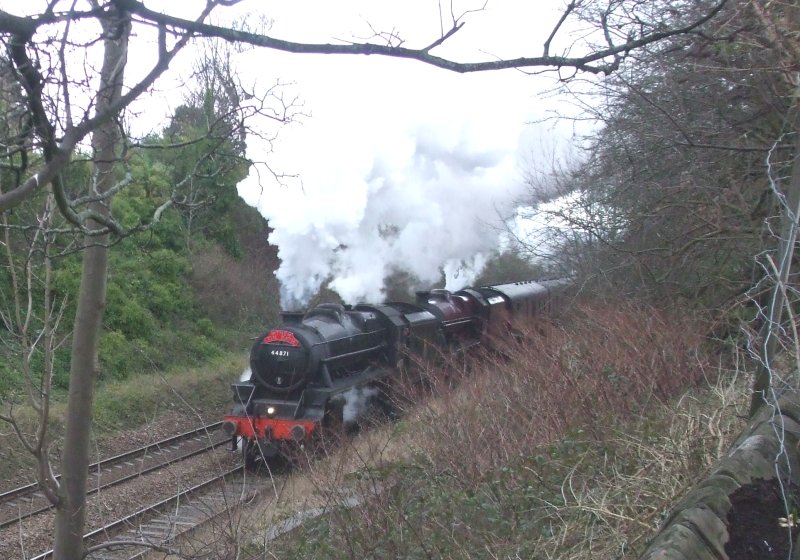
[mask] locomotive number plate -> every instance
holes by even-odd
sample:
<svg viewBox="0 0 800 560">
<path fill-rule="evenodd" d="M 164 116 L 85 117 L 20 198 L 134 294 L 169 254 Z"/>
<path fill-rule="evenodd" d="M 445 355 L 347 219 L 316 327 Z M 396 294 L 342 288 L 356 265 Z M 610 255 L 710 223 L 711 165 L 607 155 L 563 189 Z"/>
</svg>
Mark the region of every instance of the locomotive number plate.
<svg viewBox="0 0 800 560">
<path fill-rule="evenodd" d="M 289 351 L 287 350 L 272 350 L 271 349 L 270 354 L 277 357 L 289 357 Z"/>
</svg>

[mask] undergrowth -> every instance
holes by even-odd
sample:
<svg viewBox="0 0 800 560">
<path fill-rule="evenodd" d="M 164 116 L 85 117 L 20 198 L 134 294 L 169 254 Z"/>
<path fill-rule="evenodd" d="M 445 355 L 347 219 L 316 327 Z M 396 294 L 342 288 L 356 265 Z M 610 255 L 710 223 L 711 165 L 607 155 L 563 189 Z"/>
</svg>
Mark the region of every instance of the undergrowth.
<svg viewBox="0 0 800 560">
<path fill-rule="evenodd" d="M 98 390 L 94 406 L 94 430 L 100 434 L 136 427 L 167 411 L 176 411 L 182 414 L 191 414 L 208 421 L 220 419 L 230 406 L 232 397 L 230 385 L 237 380 L 244 367 L 245 359 L 239 355 L 228 354 L 209 361 L 203 367 L 185 368 L 174 368 L 157 376 L 151 376 L 146 383 L 140 379 L 108 383 Z"/>
<path fill-rule="evenodd" d="M 427 383 L 406 389 L 415 393 L 402 421 L 383 428 L 380 442 L 370 433 L 371 451 L 355 440 L 348 451 L 312 465 L 305 474 L 314 490 L 307 502 L 324 511 L 275 541 L 265 542 L 270 527 L 260 526 L 238 542 L 247 556 L 274 558 L 637 558 L 678 498 L 726 448 L 746 409 L 745 374 L 712 361 L 703 322 L 642 307 L 581 306 L 560 322 L 537 323 L 523 335 L 501 343 L 474 368 L 453 367 L 427 372 Z M 294 504 L 286 513 L 303 510 L 303 504 Z"/>
</svg>

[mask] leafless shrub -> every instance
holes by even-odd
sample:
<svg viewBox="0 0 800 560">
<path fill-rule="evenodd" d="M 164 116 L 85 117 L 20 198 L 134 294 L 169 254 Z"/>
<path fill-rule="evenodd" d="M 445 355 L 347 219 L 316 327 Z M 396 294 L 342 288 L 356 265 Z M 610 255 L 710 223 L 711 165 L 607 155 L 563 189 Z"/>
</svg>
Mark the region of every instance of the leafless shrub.
<svg viewBox="0 0 800 560">
<path fill-rule="evenodd" d="M 446 367 L 410 370 L 396 403 L 406 407 L 401 422 L 386 424 L 346 443 L 324 461 L 314 461 L 302 476 L 308 491 L 298 509 L 315 514 L 297 523 L 299 533 L 260 545 L 274 555 L 393 558 L 398 557 L 505 557 L 570 558 L 603 557 L 634 558 L 679 495 L 727 447 L 738 422 L 736 413 L 744 408 L 746 373 L 739 375 L 739 360 L 729 372 L 712 366 L 703 350 L 706 324 L 691 317 L 630 304 L 614 306 L 580 305 L 566 319 L 518 327 L 525 334 L 499 342 L 472 368 L 459 356 L 449 357 Z M 712 391 L 684 392 L 697 384 Z M 282 515 L 295 520 L 297 508 Z"/>
<path fill-rule="evenodd" d="M 277 316 L 277 304 L 272 296 L 276 291 L 276 281 L 269 266 L 260 260 L 249 258 L 239 260 L 231 256 L 218 246 L 210 246 L 207 250 L 195 252 L 192 259 L 192 284 L 198 299 L 212 320 L 230 324 L 249 321 L 258 321 L 260 325 L 266 320 L 275 320 Z"/>
<path fill-rule="evenodd" d="M 685 317 L 673 317 L 652 308 L 629 305 L 613 307 L 578 306 L 569 319 L 569 327 L 554 323 L 518 325 L 525 335 L 496 342 L 495 350 L 457 390 L 437 400 L 435 406 L 424 407 L 416 413 L 424 432 L 420 436 L 420 450 L 428 456 L 431 463 L 447 469 L 466 484 L 470 484 L 487 472 L 500 467 L 538 446 L 557 440 L 570 430 L 581 428 L 593 439 L 601 440 L 600 426 L 610 419 L 641 412 L 697 382 L 708 368 L 696 350 L 703 341 L 703 324 Z"/>
</svg>

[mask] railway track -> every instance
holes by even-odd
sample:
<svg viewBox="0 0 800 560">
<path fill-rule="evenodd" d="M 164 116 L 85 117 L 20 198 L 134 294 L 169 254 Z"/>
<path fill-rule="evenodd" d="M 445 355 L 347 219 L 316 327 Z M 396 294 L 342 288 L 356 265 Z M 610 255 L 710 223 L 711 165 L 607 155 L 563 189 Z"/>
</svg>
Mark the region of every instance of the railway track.
<svg viewBox="0 0 800 560">
<path fill-rule="evenodd" d="M 188 489 L 183 490 L 168 498 L 125 517 L 100 527 L 84 536 L 87 548 L 92 551 L 90 558 L 98 560 L 134 560 L 142 557 L 155 546 L 163 549 L 198 528 L 214 520 L 221 514 L 245 499 L 249 499 L 254 492 L 247 492 L 242 476 L 243 466 L 238 466 Z M 53 551 L 49 550 L 29 560 L 45 560 L 51 558 Z"/>
<path fill-rule="evenodd" d="M 221 421 L 191 431 L 180 434 L 92 464 L 89 469 L 90 475 L 88 494 L 98 493 L 102 490 L 122 483 L 131 479 L 205 452 L 227 443 L 228 438 L 221 435 L 218 431 Z M 43 494 L 37 490 L 38 484 L 31 483 L 0 494 L 0 529 L 15 524 L 27 518 L 50 510 L 52 506 Z"/>
</svg>

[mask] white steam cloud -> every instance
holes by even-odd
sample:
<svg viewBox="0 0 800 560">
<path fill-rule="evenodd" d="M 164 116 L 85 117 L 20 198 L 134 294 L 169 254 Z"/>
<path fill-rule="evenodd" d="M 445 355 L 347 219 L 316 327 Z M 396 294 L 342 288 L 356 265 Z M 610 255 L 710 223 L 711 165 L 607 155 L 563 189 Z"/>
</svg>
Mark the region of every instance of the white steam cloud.
<svg viewBox="0 0 800 560">
<path fill-rule="evenodd" d="M 278 245 L 282 265 L 277 275 L 284 289 L 284 304 L 303 303 L 318 290 L 322 282 L 331 275 L 331 286 L 346 302 L 382 300 L 383 280 L 396 269 L 409 272 L 425 283 L 437 282 L 443 268 L 448 275 L 448 283 L 457 282 L 460 269 L 482 267 L 483 261 L 480 254 L 497 247 L 497 231 L 491 226 L 498 222 L 498 212 L 518 193 L 497 183 L 513 169 L 514 163 L 508 159 L 492 159 L 486 153 L 464 154 L 432 150 L 443 148 L 423 141 L 409 143 L 409 159 L 398 166 L 378 155 L 371 171 L 363 180 L 354 180 L 349 188 L 339 194 L 346 206 L 328 214 L 315 217 L 310 224 L 295 224 L 295 228 L 282 227 L 271 217 L 276 229 L 271 241 Z M 338 206 L 336 201 L 328 201 L 327 207 L 332 209 Z"/>
<path fill-rule="evenodd" d="M 255 136 L 248 138 L 248 152 L 255 161 L 269 160 L 270 168 L 299 176 L 299 182 L 280 185 L 268 181 L 270 173 L 256 166 L 238 189 L 246 201 L 258 208 L 274 229 L 269 241 L 278 247 L 282 264 L 277 276 L 282 285 L 282 308 L 301 309 L 326 281 L 347 303 L 383 301 L 385 277 L 403 270 L 427 285 L 436 284 L 444 271 L 449 289 L 458 289 L 471 282 L 483 266 L 488 254 L 499 247 L 500 217 L 513 215 L 515 204 L 524 194 L 523 167 L 548 127 L 525 125 L 544 116 L 546 100 L 534 97 L 535 82 L 517 72 L 465 76 L 398 60 L 353 59 L 345 57 L 293 57 L 284 78 L 293 80 L 311 116 L 283 130 L 269 154 Z M 265 61 L 255 57 L 244 61 L 261 68 Z"/>
<path fill-rule="evenodd" d="M 312 144 L 304 147 L 316 155 L 318 167 L 307 168 L 302 177 L 303 188 L 271 189 L 271 195 L 261 197 L 260 208 L 274 229 L 270 241 L 278 246 L 282 265 L 277 275 L 282 285 L 282 305 L 284 309 L 301 308 L 326 280 L 332 279 L 330 286 L 348 303 L 383 301 L 384 279 L 394 271 L 406 271 L 426 284 L 436 283 L 444 271 L 450 289 L 458 289 L 471 281 L 484 265 L 487 253 L 498 247 L 501 215 L 508 215 L 522 192 L 516 149 L 524 122 L 521 118 L 510 126 L 488 120 L 460 125 L 452 120 L 433 126 L 409 126 L 402 123 L 384 123 L 394 129 L 394 135 L 370 141 L 368 132 L 352 141 L 347 153 L 326 154 L 322 145 L 335 146 L 337 129 L 315 129 L 315 134 L 303 134 Z"/>
</svg>

